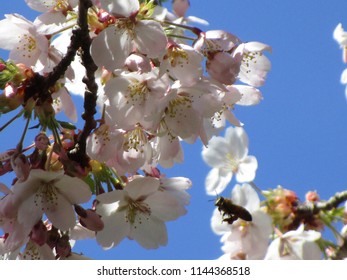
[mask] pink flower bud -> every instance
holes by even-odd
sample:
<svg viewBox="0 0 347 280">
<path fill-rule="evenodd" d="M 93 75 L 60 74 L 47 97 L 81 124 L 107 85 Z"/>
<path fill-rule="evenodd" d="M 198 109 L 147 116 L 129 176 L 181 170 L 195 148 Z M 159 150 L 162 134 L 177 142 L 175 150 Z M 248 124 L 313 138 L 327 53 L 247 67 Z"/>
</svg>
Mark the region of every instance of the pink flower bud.
<svg viewBox="0 0 347 280">
<path fill-rule="evenodd" d="M 71 246 L 69 242 L 69 236 L 67 235 L 63 235 L 58 241 L 55 247 L 57 255 L 60 257 L 64 257 L 64 258 L 70 255 L 71 251 Z"/>
<path fill-rule="evenodd" d="M 151 65 L 150 60 L 149 58 L 140 54 L 131 54 L 125 61 L 125 65 L 128 69 L 129 71 L 136 72 L 144 73 L 145 72 L 150 72 L 152 69 Z"/>
<path fill-rule="evenodd" d="M 46 243 L 48 236 L 47 228 L 46 227 L 42 221 L 41 219 L 36 225 L 34 225 L 33 229 L 32 229 L 30 237 L 31 237 L 31 240 L 38 244 L 40 246 L 44 245 Z"/>
<path fill-rule="evenodd" d="M 23 154 L 14 154 L 11 158 L 11 165 L 14 172 L 15 172 L 19 182 L 23 182 L 28 178 L 30 171 L 30 165 L 25 155 Z"/>
<path fill-rule="evenodd" d="M 319 200 L 319 197 L 316 191 L 311 191 L 307 192 L 305 196 L 306 200 L 306 201 L 311 202 L 315 202 Z"/>
<path fill-rule="evenodd" d="M 48 147 L 50 143 L 49 139 L 45 133 L 44 132 L 40 132 L 35 138 L 35 147 L 40 150 L 46 150 Z"/>
<path fill-rule="evenodd" d="M 0 72 L 2 72 L 5 68 L 6 70 L 6 64 L 2 63 L 0 63 Z"/>
<path fill-rule="evenodd" d="M 172 7 L 175 14 L 179 17 L 184 17 L 186 12 L 188 9 L 190 5 L 190 4 L 189 0 L 174 0 L 173 3 Z"/>
<path fill-rule="evenodd" d="M 79 215 L 80 219 L 79 219 L 82 226 L 92 231 L 100 231 L 104 228 L 104 224 L 100 216 L 94 210 L 90 209 L 85 210 L 85 209 L 78 205 L 75 205 L 75 210 L 78 215 Z"/>
</svg>

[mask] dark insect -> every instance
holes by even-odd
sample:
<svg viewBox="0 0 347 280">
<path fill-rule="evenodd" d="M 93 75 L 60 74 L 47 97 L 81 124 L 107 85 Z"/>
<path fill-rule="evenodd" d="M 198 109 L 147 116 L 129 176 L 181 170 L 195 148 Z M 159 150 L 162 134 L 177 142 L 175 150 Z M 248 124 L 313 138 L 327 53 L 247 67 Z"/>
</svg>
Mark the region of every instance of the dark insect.
<svg viewBox="0 0 347 280">
<path fill-rule="evenodd" d="M 222 197 L 218 197 L 216 200 L 215 205 L 222 214 L 223 220 L 223 222 L 226 222 L 231 225 L 231 224 L 239 218 L 244 220 L 247 221 L 252 221 L 252 217 L 248 210 L 247 210 L 243 207 L 235 204 L 229 199 Z"/>
</svg>

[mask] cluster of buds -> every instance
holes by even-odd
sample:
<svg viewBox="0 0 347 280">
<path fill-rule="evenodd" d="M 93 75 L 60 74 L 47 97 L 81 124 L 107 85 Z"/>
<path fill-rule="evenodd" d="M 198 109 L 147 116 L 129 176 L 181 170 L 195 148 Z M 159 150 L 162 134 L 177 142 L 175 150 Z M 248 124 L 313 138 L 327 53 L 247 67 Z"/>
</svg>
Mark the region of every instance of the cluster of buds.
<svg viewBox="0 0 347 280">
<path fill-rule="evenodd" d="M 268 191 L 263 192 L 267 199 L 266 202 L 265 210 L 272 218 L 274 224 L 278 226 L 281 231 L 285 232 L 292 223 L 295 217 L 295 212 L 299 202 L 297 195 L 292 190 L 285 189 L 280 186 L 279 185 L 276 189 Z"/>
</svg>

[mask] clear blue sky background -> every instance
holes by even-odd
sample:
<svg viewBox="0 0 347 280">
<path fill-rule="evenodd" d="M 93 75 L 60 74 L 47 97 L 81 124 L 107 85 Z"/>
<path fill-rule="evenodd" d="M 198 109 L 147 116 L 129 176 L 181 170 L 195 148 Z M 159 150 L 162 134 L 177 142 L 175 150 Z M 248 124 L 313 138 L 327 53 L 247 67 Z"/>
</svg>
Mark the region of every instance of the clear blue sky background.
<svg viewBox="0 0 347 280">
<path fill-rule="evenodd" d="M 322 198 L 327 199 L 336 192 L 347 189 L 347 102 L 344 94 L 345 88 L 340 83 L 340 75 L 344 68 L 341 52 L 331 33 L 340 21 L 347 27 L 347 0 L 286 0 L 278 1 L 272 0 L 250 1 L 220 0 L 216 1 L 200 0 L 191 0 L 191 8 L 188 13 L 208 20 L 211 24 L 203 29 L 223 29 L 235 34 L 245 41 L 259 41 L 272 45 L 273 51 L 269 56 L 273 66 L 266 84 L 262 89 L 264 100 L 260 105 L 253 107 L 236 107 L 235 114 L 244 124 L 250 140 L 250 154 L 257 156 L 259 166 L 255 182 L 261 189 L 274 188 L 278 185 L 295 190 L 302 200 L 307 191 L 316 189 Z M 96 259 L 215 259 L 221 255 L 219 237 L 213 234 L 210 227 L 210 219 L 214 206 L 211 197 L 205 195 L 204 180 L 209 169 L 201 159 L 201 142 L 195 145 L 185 145 L 185 163 L 163 172 L 170 176 L 185 176 L 191 178 L 193 182 L 191 203 L 188 208 L 188 214 L 177 221 L 167 223 L 170 244 L 157 250 L 144 250 L 136 242 L 124 241 L 116 248 L 105 252 L 93 242 L 81 242 L 74 250 Z M 0 10 L 1 14 L 17 12 L 32 20 L 35 14 L 31 12 L 21 0 L 2 2 Z M 1 133 L 0 138 L 0 151 L 15 146 L 6 134 Z M 230 191 L 235 182 L 233 181 L 226 192 Z M 4 57 L 6 53 L 0 51 L 0 56 Z"/>
</svg>

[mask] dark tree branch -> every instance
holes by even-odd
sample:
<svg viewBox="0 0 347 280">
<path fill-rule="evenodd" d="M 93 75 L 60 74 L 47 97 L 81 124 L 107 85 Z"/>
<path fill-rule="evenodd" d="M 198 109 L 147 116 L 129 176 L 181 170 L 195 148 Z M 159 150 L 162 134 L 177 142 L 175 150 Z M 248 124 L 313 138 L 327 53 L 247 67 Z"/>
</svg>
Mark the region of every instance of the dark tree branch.
<svg viewBox="0 0 347 280">
<path fill-rule="evenodd" d="M 82 62 L 86 70 L 86 75 L 83 80 L 86 85 L 86 89 L 84 95 L 84 112 L 81 116 L 85 122 L 84 127 L 79 137 L 75 148 L 69 152 L 69 158 L 80 163 L 83 168 L 89 166 L 89 159 L 86 153 L 86 141 L 91 132 L 96 126 L 96 122 L 94 117 L 96 110 L 97 91 L 98 87 L 95 81 L 95 72 L 97 68 L 90 53 L 91 40 L 88 27 L 87 16 L 88 10 L 92 5 L 91 0 L 79 0 L 79 6 L 78 25 L 80 28 L 80 46 Z"/>
<path fill-rule="evenodd" d="M 328 211 L 338 207 L 341 203 L 347 201 L 347 190 L 342 192 L 337 193 L 327 201 L 321 201 L 309 203 L 305 203 L 297 206 L 296 210 L 295 211 L 295 217 L 293 221 L 289 227 L 290 230 L 295 229 L 303 222 L 312 220 L 314 216 L 318 214 L 322 211 Z"/>
</svg>

